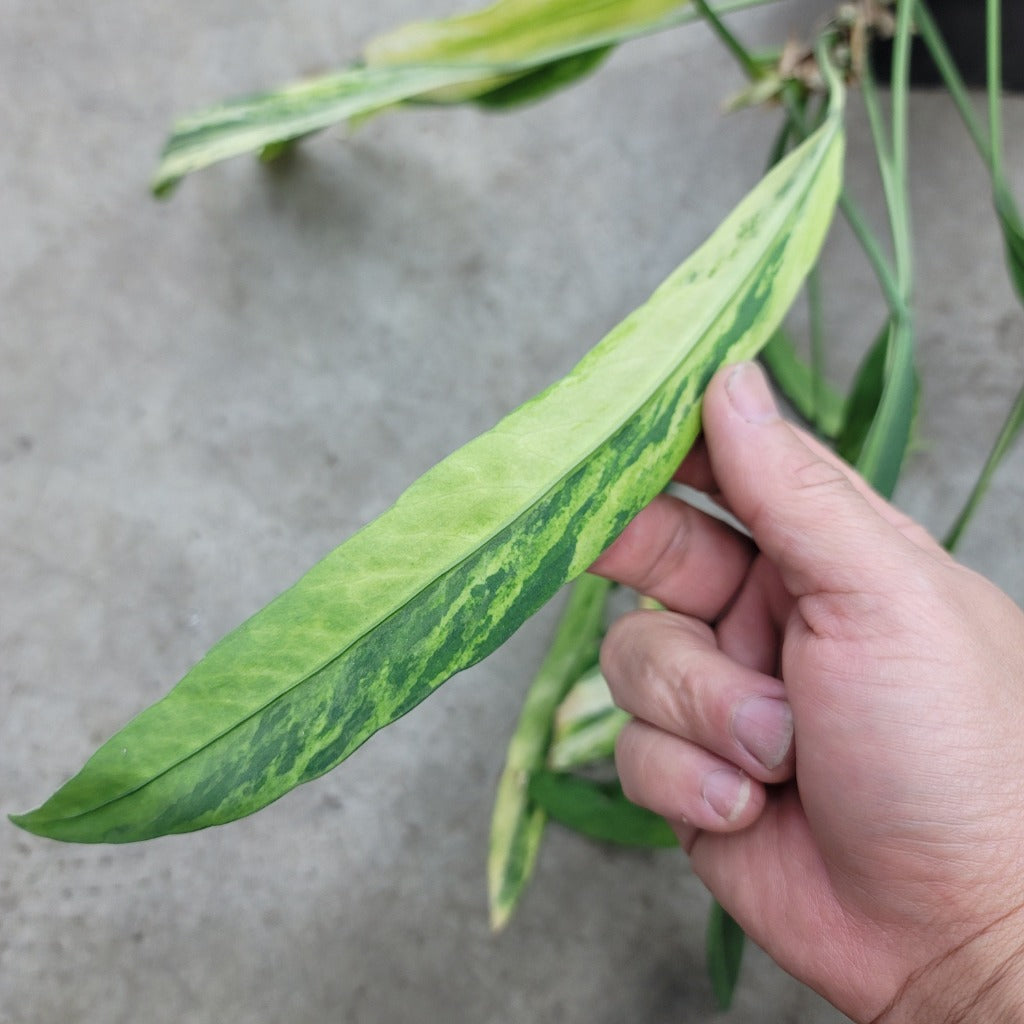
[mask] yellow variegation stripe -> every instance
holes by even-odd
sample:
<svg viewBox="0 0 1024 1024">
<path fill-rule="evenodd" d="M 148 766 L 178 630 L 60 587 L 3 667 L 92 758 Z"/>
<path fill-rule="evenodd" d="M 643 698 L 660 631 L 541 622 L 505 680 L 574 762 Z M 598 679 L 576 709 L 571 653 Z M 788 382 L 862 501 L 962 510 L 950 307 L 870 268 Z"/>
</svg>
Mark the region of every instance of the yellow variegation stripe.
<svg viewBox="0 0 1024 1024">
<path fill-rule="evenodd" d="M 563 771 L 587 765 L 612 755 L 618 733 L 629 718 L 628 714 L 615 706 L 609 689 L 599 667 L 595 666 L 591 671 L 583 675 L 571 689 L 559 706 L 555 715 L 552 740 L 548 753 L 548 766 L 555 771 Z"/>
</svg>

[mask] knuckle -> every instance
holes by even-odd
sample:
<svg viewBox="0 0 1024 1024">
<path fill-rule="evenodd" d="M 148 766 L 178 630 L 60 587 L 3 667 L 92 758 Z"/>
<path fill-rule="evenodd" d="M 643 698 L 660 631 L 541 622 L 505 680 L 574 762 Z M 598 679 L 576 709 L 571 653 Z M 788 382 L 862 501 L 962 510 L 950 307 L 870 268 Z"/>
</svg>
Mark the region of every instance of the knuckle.
<svg viewBox="0 0 1024 1024">
<path fill-rule="evenodd" d="M 789 469 L 797 490 L 807 492 L 831 491 L 837 489 L 845 491 L 853 490 L 847 477 L 839 467 L 819 458 L 812 458 L 793 459 Z"/>
<path fill-rule="evenodd" d="M 642 627 L 641 612 L 628 612 L 611 624 L 601 645 L 599 655 L 601 670 L 614 696 L 634 672 L 643 654 L 643 646 L 638 635 Z"/>
<path fill-rule="evenodd" d="M 677 650 L 660 672 L 661 684 L 657 690 L 659 709 L 663 719 L 677 735 L 695 736 L 702 735 L 708 704 L 713 698 L 714 685 L 705 659 L 692 650 Z"/>
<path fill-rule="evenodd" d="M 665 581 L 678 571 L 680 564 L 684 562 L 690 549 L 693 535 L 692 520 L 688 507 L 677 499 L 667 495 L 659 495 L 648 509 L 659 517 L 659 528 L 653 533 L 657 540 L 656 545 L 646 544 L 643 561 L 644 567 L 636 581 L 635 588 L 642 593 L 651 593 L 658 590 Z"/>
</svg>

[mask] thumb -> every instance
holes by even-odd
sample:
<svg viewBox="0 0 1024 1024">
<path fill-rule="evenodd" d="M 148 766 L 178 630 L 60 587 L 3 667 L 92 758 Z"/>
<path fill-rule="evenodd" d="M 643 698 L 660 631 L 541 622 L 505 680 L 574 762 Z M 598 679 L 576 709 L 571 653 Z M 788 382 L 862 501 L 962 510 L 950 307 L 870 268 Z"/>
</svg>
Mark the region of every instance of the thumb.
<svg viewBox="0 0 1024 1024">
<path fill-rule="evenodd" d="M 895 523 L 905 520 L 835 456 L 812 445 L 780 415 L 762 370 L 754 363 L 741 363 L 719 371 L 708 386 L 703 408 L 704 435 L 714 477 L 729 508 L 750 530 L 760 550 L 775 564 L 789 592 L 796 597 L 817 593 L 861 593 L 881 590 L 891 578 L 885 568 L 899 572 L 911 543 Z"/>
</svg>

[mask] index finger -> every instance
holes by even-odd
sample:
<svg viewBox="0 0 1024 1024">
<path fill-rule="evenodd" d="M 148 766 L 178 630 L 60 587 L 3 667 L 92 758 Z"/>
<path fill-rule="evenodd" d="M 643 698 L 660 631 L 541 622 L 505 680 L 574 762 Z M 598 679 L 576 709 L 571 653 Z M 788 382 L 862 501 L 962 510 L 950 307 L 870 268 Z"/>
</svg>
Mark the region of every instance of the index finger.
<svg viewBox="0 0 1024 1024">
<path fill-rule="evenodd" d="M 591 572 L 613 579 L 657 600 L 669 609 L 711 622 L 718 618 L 729 605 L 740 588 L 755 554 L 755 549 L 748 539 L 727 525 L 673 496 L 661 494 L 642 510 L 591 567 Z"/>
<path fill-rule="evenodd" d="M 874 489 L 857 470 L 808 430 L 798 424 L 790 423 L 789 428 L 800 437 L 803 443 L 823 461 L 840 471 L 874 511 L 922 550 L 945 561 L 949 556 L 925 528 L 893 505 Z M 706 494 L 727 510 L 731 511 L 716 480 L 706 442 L 702 433 L 674 474 L 673 480 Z"/>
</svg>

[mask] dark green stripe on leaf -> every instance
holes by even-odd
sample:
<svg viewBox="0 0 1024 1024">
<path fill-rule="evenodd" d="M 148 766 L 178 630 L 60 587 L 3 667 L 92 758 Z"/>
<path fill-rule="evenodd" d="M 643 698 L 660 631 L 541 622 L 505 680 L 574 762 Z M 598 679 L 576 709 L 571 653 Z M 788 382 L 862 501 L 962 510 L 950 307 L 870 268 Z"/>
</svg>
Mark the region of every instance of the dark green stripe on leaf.
<svg viewBox="0 0 1024 1024">
<path fill-rule="evenodd" d="M 475 97 L 474 102 L 483 107 L 494 110 L 505 109 L 520 105 L 539 101 L 554 92 L 575 83 L 595 71 L 612 51 L 613 47 L 607 46 L 569 56 L 540 67 L 508 83 Z"/>
</svg>

